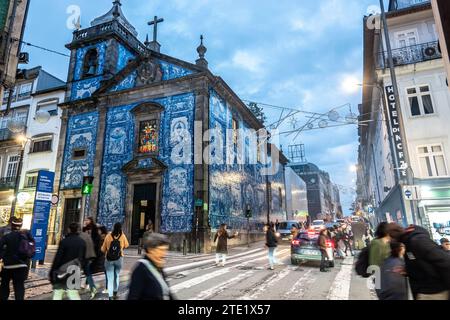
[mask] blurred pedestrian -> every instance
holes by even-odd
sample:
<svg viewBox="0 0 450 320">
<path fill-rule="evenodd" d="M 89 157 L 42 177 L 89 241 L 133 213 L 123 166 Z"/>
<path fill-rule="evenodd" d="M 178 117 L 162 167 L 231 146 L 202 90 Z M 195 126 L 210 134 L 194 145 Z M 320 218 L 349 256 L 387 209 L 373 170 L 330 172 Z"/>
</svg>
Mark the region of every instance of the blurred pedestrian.
<svg viewBox="0 0 450 320">
<path fill-rule="evenodd" d="M 229 235 L 226 224 L 221 224 L 217 233 L 215 234 L 214 239 L 214 244 L 217 240 L 216 255 L 216 266 L 219 266 L 220 260 L 222 260 L 222 262 L 221 266 L 224 267 L 226 262 L 226 258 L 228 253 L 228 248 L 227 243 L 229 238 L 230 239 L 235 238 L 238 234 L 236 231 L 233 235 Z"/>
<path fill-rule="evenodd" d="M 154 232 L 154 226 L 152 221 L 150 219 L 147 225 L 146 224 L 145 232 L 143 234 L 143 239 L 147 237 L 152 233 Z"/>
<path fill-rule="evenodd" d="M 100 250 L 100 253 L 101 257 L 99 260 L 99 264 L 101 263 L 103 271 L 105 278 L 105 288 L 102 293 L 104 294 L 108 294 L 108 280 L 105 265 L 105 260 L 106 258 L 104 253 Z M 100 241 L 100 248 L 103 246 L 105 239 L 108 234 L 108 230 L 107 230 L 106 226 L 101 226 L 99 227 Z"/>
<path fill-rule="evenodd" d="M 122 268 L 123 264 L 124 249 L 128 248 L 129 244 L 127 239 L 125 235 L 122 231 L 122 226 L 120 223 L 116 223 L 113 228 L 113 231 L 107 235 L 103 244 L 101 251 L 106 254 L 105 267 L 107 273 L 108 283 L 108 292 L 109 300 L 116 300 L 119 288 L 120 280 L 120 272 Z"/>
<path fill-rule="evenodd" d="M 276 237 L 274 228 L 273 224 L 268 224 L 264 226 L 264 231 L 266 234 L 266 240 L 265 247 L 268 248 L 268 252 L 269 268 L 270 270 L 274 270 L 274 264 L 276 263 L 275 256 L 275 252 L 277 247 L 277 243 L 278 241 Z"/>
<path fill-rule="evenodd" d="M 175 298 L 171 292 L 164 273 L 163 269 L 170 243 L 168 238 L 164 235 L 153 233 L 149 233 L 143 239 L 143 247 L 145 252 L 144 257 L 137 262 L 132 273 L 129 287 L 128 300 L 174 300 Z"/>
<path fill-rule="evenodd" d="M 69 232 L 65 238 L 60 243 L 49 273 L 49 279 L 53 287 L 53 300 L 63 300 L 65 293 L 70 300 L 80 300 L 79 289 L 73 282 L 69 287 L 68 279 L 72 274 L 69 268 L 72 267 L 79 268 L 81 277 L 81 269 L 85 264 L 86 256 L 86 241 L 79 236 L 79 226 L 76 222 L 69 225 Z M 81 285 L 81 278 L 79 280 Z"/>
<path fill-rule="evenodd" d="M 329 259 L 327 251 L 327 242 L 328 238 L 326 229 L 322 229 L 320 232 L 318 240 L 318 244 L 320 249 L 321 254 L 320 271 L 321 272 L 329 272 L 329 271 L 326 267 L 327 263 Z"/>
<path fill-rule="evenodd" d="M 349 225 L 344 225 L 343 231 L 343 235 L 342 240 L 345 247 L 345 248 L 344 252 L 346 256 L 348 256 L 348 252 L 347 254 L 348 249 L 350 250 L 351 256 L 355 256 L 354 255 L 351 242 L 352 240 L 352 234 Z"/>
<path fill-rule="evenodd" d="M 450 254 L 450 242 L 447 238 L 443 238 L 440 240 L 441 246 L 441 248 L 446 252 Z"/>
<path fill-rule="evenodd" d="M 0 238 L 1 238 L 12 231 L 12 222 L 14 218 L 15 217 L 11 216 L 8 221 L 8 224 L 0 229 Z"/>
<path fill-rule="evenodd" d="M 381 268 L 381 279 L 380 300 L 408 300 L 408 289 L 404 259 L 405 251 L 405 244 L 394 241 L 390 243 L 391 255 L 384 262 Z"/>
<path fill-rule="evenodd" d="M 84 223 L 84 226 L 82 231 L 79 235 L 81 239 L 85 241 L 86 246 L 85 257 L 83 267 L 83 271 L 86 277 L 86 283 L 89 287 L 91 299 L 95 298 L 97 293 L 97 289 L 92 275 L 92 265 L 97 256 L 95 251 L 95 247 L 94 242 L 91 235 L 90 230 L 87 226 L 90 222 L 86 219 Z"/>
<path fill-rule="evenodd" d="M 385 260 L 389 257 L 391 253 L 390 244 L 391 238 L 388 231 L 388 222 L 381 222 L 378 226 L 375 235 L 376 238 L 370 243 L 369 256 L 369 266 L 377 266 L 381 268 Z"/>
<path fill-rule="evenodd" d="M 10 291 L 10 282 L 13 282 L 15 300 L 24 300 L 25 292 L 24 282 L 28 278 L 28 274 L 31 258 L 33 257 L 35 250 L 35 241 L 29 232 L 21 229 L 22 228 L 23 220 L 14 216 L 11 220 L 11 231 L 3 236 L 0 240 L 0 260 L 3 260 L 3 265 L 1 273 L 0 301 L 6 301 L 9 299 Z"/>
<path fill-rule="evenodd" d="M 405 264 L 409 279 L 409 281 L 414 299 L 419 300 L 449 300 L 450 284 L 450 256 L 436 243 L 431 238 L 429 233 L 425 228 L 418 226 L 410 226 L 406 230 L 397 224 L 391 223 L 388 231 L 391 237 L 397 241 L 404 243 L 406 247 Z"/>
</svg>

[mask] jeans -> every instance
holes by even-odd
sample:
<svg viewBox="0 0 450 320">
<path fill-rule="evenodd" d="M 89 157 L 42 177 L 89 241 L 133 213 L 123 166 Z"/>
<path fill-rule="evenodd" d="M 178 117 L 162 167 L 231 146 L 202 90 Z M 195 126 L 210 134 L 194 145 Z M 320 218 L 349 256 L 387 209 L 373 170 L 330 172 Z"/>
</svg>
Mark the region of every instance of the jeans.
<svg viewBox="0 0 450 320">
<path fill-rule="evenodd" d="M 6 301 L 9 299 L 10 291 L 10 283 L 12 279 L 13 284 L 15 300 L 24 300 L 25 292 L 25 288 L 24 283 L 28 276 L 28 267 L 20 267 L 22 268 L 10 269 L 3 269 L 1 274 L 0 301 Z"/>
<path fill-rule="evenodd" d="M 222 264 L 225 265 L 227 256 L 227 254 L 220 253 L 216 253 L 216 264 L 219 264 L 220 260 L 222 260 Z"/>
<path fill-rule="evenodd" d="M 269 264 L 272 269 L 275 263 L 276 263 L 275 254 L 276 247 L 269 247 L 268 250 L 268 254 Z"/>
<path fill-rule="evenodd" d="M 93 279 L 92 273 L 91 271 L 91 267 L 93 262 L 92 260 L 88 260 L 86 264 L 84 270 L 86 277 L 86 282 L 89 286 L 90 290 L 93 290 L 95 287 L 96 289 L 95 283 Z"/>
<path fill-rule="evenodd" d="M 119 258 L 121 259 L 115 261 L 111 261 L 105 260 L 105 267 L 107 275 L 108 289 L 108 294 L 110 298 L 112 298 L 114 294 L 118 292 L 120 281 L 119 275 L 122 268 L 123 262 L 123 257 Z"/>
<path fill-rule="evenodd" d="M 67 292 L 67 298 L 68 296 L 69 300 L 81 300 L 78 290 L 69 290 L 59 289 L 55 289 L 54 292 L 53 296 L 53 300 L 63 300 L 65 292 L 66 294 Z"/>
</svg>

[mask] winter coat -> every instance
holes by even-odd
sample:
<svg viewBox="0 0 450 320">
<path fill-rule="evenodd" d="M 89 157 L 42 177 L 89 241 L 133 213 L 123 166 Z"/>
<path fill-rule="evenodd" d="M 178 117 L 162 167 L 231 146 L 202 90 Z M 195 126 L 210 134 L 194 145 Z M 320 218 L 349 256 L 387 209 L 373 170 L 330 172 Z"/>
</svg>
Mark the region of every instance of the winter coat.
<svg viewBox="0 0 450 320">
<path fill-rule="evenodd" d="M 385 243 L 383 240 L 379 239 L 375 239 L 370 243 L 369 254 L 369 266 L 377 266 L 381 267 L 386 259 L 390 256 L 391 253 L 390 244 L 389 242 Z"/>
<path fill-rule="evenodd" d="M 26 257 L 22 257 L 18 256 L 18 252 L 20 243 L 24 236 L 31 242 L 35 242 L 31 234 L 27 231 L 12 231 L 0 239 L 0 260 L 3 259 L 4 268 L 7 269 L 11 268 L 24 267 L 28 267 L 30 263 L 30 259 Z"/>
<path fill-rule="evenodd" d="M 221 235 L 218 234 L 220 233 L 216 233 L 214 237 L 214 242 L 218 241 L 216 249 L 216 252 L 222 254 L 228 254 L 227 242 L 229 238 L 230 239 L 235 238 L 235 235 L 230 236 L 227 231 Z"/>
<path fill-rule="evenodd" d="M 147 266 L 140 262 L 138 262 L 133 271 L 131 277 L 129 288 L 128 300 L 164 300 L 163 294 L 163 290 L 159 282 L 152 273 L 148 270 Z M 149 258 L 145 256 L 143 259 L 147 260 L 160 274 L 164 281 L 167 283 L 166 278 L 164 272 L 155 266 Z M 175 300 L 174 296 L 170 293 L 170 300 Z"/>
<path fill-rule="evenodd" d="M 269 229 L 266 234 L 266 246 L 270 248 L 275 247 L 277 247 L 277 243 L 278 241 L 273 230 Z"/>
<path fill-rule="evenodd" d="M 86 242 L 77 234 L 70 234 L 60 242 L 56 255 L 55 255 L 51 269 L 49 273 L 50 282 L 55 285 L 58 285 L 64 288 L 65 286 L 65 280 L 59 281 L 56 277 L 56 273 L 61 266 L 76 259 L 80 262 L 81 266 L 85 265 L 86 249 Z"/>
<path fill-rule="evenodd" d="M 318 244 L 320 248 L 322 251 L 326 251 L 327 248 L 326 241 L 328 239 L 327 236 L 323 235 L 319 235 L 318 242 Z"/>
<path fill-rule="evenodd" d="M 96 258 L 97 255 L 96 255 L 94 243 L 90 234 L 86 232 L 81 232 L 79 235 L 79 237 L 85 241 L 86 245 L 86 254 L 85 258 L 88 260 Z"/>
<path fill-rule="evenodd" d="M 406 245 L 406 250 L 405 259 L 406 271 L 408 274 L 413 295 L 415 296 L 419 293 L 426 294 L 433 294 L 442 292 L 450 289 L 450 256 L 439 247 L 431 238 L 427 230 L 418 226 L 414 226 L 407 229 L 405 233 L 399 240 Z"/>
<path fill-rule="evenodd" d="M 380 300 L 408 300 L 407 281 L 405 274 L 405 263 L 403 259 L 394 257 L 391 256 L 385 260 L 381 268 L 381 281 Z"/>
</svg>

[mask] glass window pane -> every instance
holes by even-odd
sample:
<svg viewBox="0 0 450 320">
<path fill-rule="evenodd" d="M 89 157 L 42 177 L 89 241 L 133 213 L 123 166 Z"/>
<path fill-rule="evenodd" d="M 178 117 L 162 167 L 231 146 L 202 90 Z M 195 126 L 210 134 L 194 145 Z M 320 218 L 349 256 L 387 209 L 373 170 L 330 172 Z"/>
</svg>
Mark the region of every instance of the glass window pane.
<svg viewBox="0 0 450 320">
<path fill-rule="evenodd" d="M 156 120 L 148 120 L 140 122 L 139 145 L 139 153 L 154 153 L 158 152 L 158 126 Z"/>
<path fill-rule="evenodd" d="M 422 154 L 428 153 L 427 147 L 419 147 L 419 153 Z"/>
<path fill-rule="evenodd" d="M 411 111 L 411 115 L 414 116 L 419 116 L 421 115 L 418 98 L 416 97 L 410 97 L 409 99 Z"/>
<path fill-rule="evenodd" d="M 422 96 L 423 105 L 425 114 L 432 114 L 434 113 L 434 109 L 432 103 L 431 96 L 429 95 L 426 95 Z"/>
<path fill-rule="evenodd" d="M 422 174 L 426 176 L 427 177 L 431 177 L 433 176 L 429 159 L 428 157 L 420 157 L 420 166 Z"/>
<path fill-rule="evenodd" d="M 424 93 L 425 92 L 429 92 L 430 90 L 429 91 L 429 86 L 423 86 L 421 87 L 420 88 L 420 92 Z"/>
<path fill-rule="evenodd" d="M 432 146 L 432 152 L 442 152 L 442 147 L 440 146 Z"/>
<path fill-rule="evenodd" d="M 409 88 L 411 89 L 407 89 L 407 93 L 410 94 L 416 94 L 416 89 L 414 88 Z"/>
<path fill-rule="evenodd" d="M 435 156 L 434 159 L 436 168 L 437 176 L 447 176 L 447 172 L 445 164 L 444 156 Z"/>
</svg>

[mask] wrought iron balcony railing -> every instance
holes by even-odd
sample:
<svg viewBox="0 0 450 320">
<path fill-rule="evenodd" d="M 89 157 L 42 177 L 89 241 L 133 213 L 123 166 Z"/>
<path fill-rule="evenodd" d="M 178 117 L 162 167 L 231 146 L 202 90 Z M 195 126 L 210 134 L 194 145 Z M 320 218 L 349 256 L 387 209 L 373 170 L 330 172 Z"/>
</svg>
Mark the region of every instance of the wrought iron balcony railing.
<svg viewBox="0 0 450 320">
<path fill-rule="evenodd" d="M 0 190 L 3 190 L 1 191 L 7 190 L 14 189 L 16 185 L 16 177 L 3 177 L 5 178 L 0 178 Z"/>
<path fill-rule="evenodd" d="M 392 53 L 395 66 L 401 66 L 423 62 L 442 58 L 442 54 L 439 50 L 439 46 L 437 41 L 435 41 L 402 48 L 392 50 Z M 387 52 L 385 51 L 379 53 L 378 58 L 377 69 L 385 69 L 389 67 L 388 56 Z"/>
<path fill-rule="evenodd" d="M 16 139 L 18 135 L 22 134 L 20 133 L 14 133 L 7 128 L 2 128 L 4 129 L 0 129 L 0 142 L 8 141 Z M 24 132 L 26 132 L 26 127 L 25 130 Z"/>
</svg>

